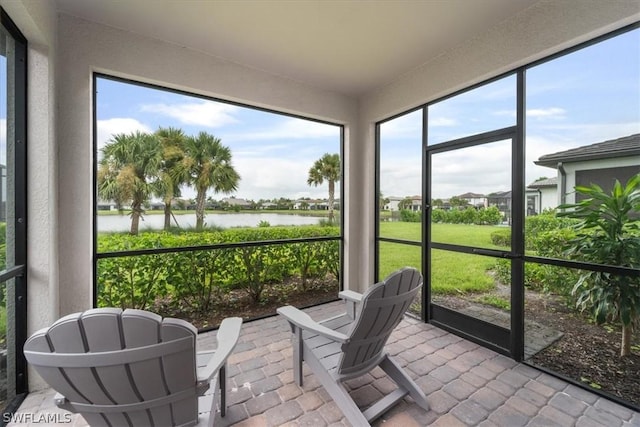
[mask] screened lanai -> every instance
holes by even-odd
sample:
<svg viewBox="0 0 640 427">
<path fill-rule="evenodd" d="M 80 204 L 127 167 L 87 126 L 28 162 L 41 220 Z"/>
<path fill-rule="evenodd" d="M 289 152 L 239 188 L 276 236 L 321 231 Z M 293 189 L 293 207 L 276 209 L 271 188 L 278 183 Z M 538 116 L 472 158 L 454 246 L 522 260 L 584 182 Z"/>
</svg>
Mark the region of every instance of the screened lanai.
<svg viewBox="0 0 640 427">
<path fill-rule="evenodd" d="M 9 191 L 3 191 L 6 227 L 7 268 L 2 276 L 7 296 L 7 406 L 14 409 L 27 392 L 44 390 L 48 386 L 25 364 L 20 347 L 28 335 L 65 315 L 103 304 L 105 265 L 121 256 L 161 256 L 152 251 L 136 254 L 132 246 L 119 255 L 99 246 L 100 206 L 110 204 L 98 192 L 104 122 L 119 124 L 113 132 L 156 131 L 156 122 L 134 121 L 131 111 L 139 108 L 138 87 L 157 91 L 156 114 L 172 95 L 183 96 L 190 104 L 211 103 L 218 108 L 206 115 L 200 129 L 221 133 L 212 123 L 227 113 L 239 128 L 246 123 L 233 116 L 237 108 L 252 114 L 271 114 L 283 120 L 301 120 L 302 127 L 289 128 L 280 141 L 292 152 L 318 143 L 316 156 L 337 152 L 341 161 L 334 202 L 339 226 L 327 235 L 304 236 L 308 245 L 332 244 L 334 290 L 363 291 L 397 267 L 413 265 L 425 274 L 425 289 L 413 308 L 409 330 L 419 326 L 427 342 L 440 332 L 469 350 L 489 349 L 480 362 L 498 357 L 511 370 L 511 360 L 532 380 L 560 375 L 564 385 L 547 396 L 545 402 L 570 385 L 573 398 L 611 402 L 632 412 L 619 422 L 637 422 L 638 395 L 610 389 L 594 376 L 562 372 L 543 351 L 571 353 L 574 349 L 558 347 L 577 331 L 560 328 L 580 310 L 565 311 L 564 293 L 585 270 L 638 281 L 638 266 L 615 261 L 581 261 L 552 251 L 544 252 L 529 225 L 544 218 L 543 207 L 575 202 L 572 186 L 600 174 L 615 177 L 619 168 L 627 177 L 640 170 L 640 116 L 637 78 L 640 2 L 521 0 L 380 2 L 340 1 L 334 2 L 134 0 L 129 2 L 64 0 L 38 1 L 1 0 L 5 105 L 2 130 Z M 275 194 L 263 199 L 290 198 L 293 206 L 326 206 L 327 182 L 315 187 L 306 183 L 308 166 L 291 163 L 287 172 L 302 170 L 305 193 Z M 254 176 L 246 172 L 237 192 L 213 195 L 213 199 L 262 199 L 243 190 L 245 184 L 267 182 L 283 171 L 256 155 Z M 490 215 L 476 220 L 479 236 L 444 216 L 455 211 Z M 631 362 L 617 369 L 625 379 L 638 370 L 638 329 L 630 336 Z M 592 155 L 545 164 L 537 161 L 572 150 L 587 150 Z M 317 125 L 331 128 L 331 142 L 323 147 L 312 130 Z M 626 148 L 615 154 L 584 148 L 616 143 Z M 188 130 L 198 111 L 172 116 Z M 107 93 L 113 82 L 127 87 L 126 98 Z M 229 244 L 240 252 L 249 238 Z M 428 418 L 430 422 L 445 416 L 453 406 Z M 163 248 L 162 256 L 186 252 Z M 201 251 L 221 249 L 209 241 Z M 614 335 L 621 333 L 613 321 L 608 326 Z M 108 104 L 122 103 L 107 116 Z M 262 136 L 251 134 L 257 147 Z M 562 283 L 562 291 L 548 283 Z"/>
</svg>

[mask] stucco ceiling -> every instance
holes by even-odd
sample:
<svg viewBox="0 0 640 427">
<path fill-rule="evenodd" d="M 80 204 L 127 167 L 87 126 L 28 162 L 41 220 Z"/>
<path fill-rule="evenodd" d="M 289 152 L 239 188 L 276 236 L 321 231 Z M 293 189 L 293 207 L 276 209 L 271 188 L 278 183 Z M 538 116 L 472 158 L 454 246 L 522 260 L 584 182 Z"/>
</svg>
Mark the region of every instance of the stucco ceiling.
<svg viewBox="0 0 640 427">
<path fill-rule="evenodd" d="M 317 87 L 350 95 L 358 95 L 388 84 L 404 74 L 487 30 L 532 5 L 539 0 L 398 0 L 394 1 L 338 0 L 255 0 L 251 1 L 213 0 L 57 0 L 59 11 L 67 14 L 176 44 Z"/>
</svg>

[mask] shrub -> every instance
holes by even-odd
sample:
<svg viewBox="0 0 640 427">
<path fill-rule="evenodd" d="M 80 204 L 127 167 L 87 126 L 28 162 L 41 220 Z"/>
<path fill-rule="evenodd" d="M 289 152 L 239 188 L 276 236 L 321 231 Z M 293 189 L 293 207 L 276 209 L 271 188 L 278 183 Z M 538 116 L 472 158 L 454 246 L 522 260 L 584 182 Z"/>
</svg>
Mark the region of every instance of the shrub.
<svg viewBox="0 0 640 427">
<path fill-rule="evenodd" d="M 447 211 L 446 211 L 442 209 L 433 209 L 431 212 L 431 221 L 434 223 L 443 223 L 447 222 Z"/>
<path fill-rule="evenodd" d="M 422 220 L 422 212 L 419 211 L 417 212 L 410 210 L 404 209 L 400 211 L 400 220 L 404 222 L 421 222 Z"/>
<path fill-rule="evenodd" d="M 496 206 L 491 206 L 491 207 L 479 210 L 479 223 L 485 225 L 497 225 L 501 223 L 503 219 L 503 215 Z"/>
<path fill-rule="evenodd" d="M 492 232 L 490 236 L 492 243 L 497 246 L 510 247 L 511 245 L 511 230 L 507 228 L 503 229 Z"/>
<path fill-rule="evenodd" d="M 536 250 L 538 240 L 542 233 L 554 230 L 571 228 L 577 221 L 567 218 L 563 218 L 556 216 L 555 210 L 546 210 L 539 215 L 533 216 L 528 216 L 525 221 L 525 225 L 526 249 L 531 250 Z"/>
<path fill-rule="evenodd" d="M 239 248 L 227 248 L 101 259 L 98 264 L 98 306 L 108 306 L 144 308 L 149 306 L 158 298 L 168 297 L 166 303 L 198 313 L 205 313 L 214 301 L 229 289 L 244 288 L 256 302 L 261 299 L 265 286 L 297 274 L 302 278 L 305 286 L 308 277 L 319 277 L 330 273 L 339 278 L 340 257 L 338 240 L 317 242 L 277 244 L 262 246 L 246 246 Z M 269 227 L 225 230 L 221 232 L 216 231 L 186 232 L 179 234 L 159 232 L 146 232 L 136 236 L 115 233 L 99 235 L 98 251 L 102 253 L 168 247 L 195 247 L 214 244 L 302 238 L 339 235 L 339 227 L 317 226 L 298 227 Z"/>
<path fill-rule="evenodd" d="M 155 255 L 131 256 L 116 258 L 101 259 L 98 264 L 98 301 L 100 306 L 107 306 L 125 308 L 147 309 L 158 298 L 164 296 L 166 292 L 166 269 L 168 258 L 167 254 L 157 254 Z"/>
</svg>

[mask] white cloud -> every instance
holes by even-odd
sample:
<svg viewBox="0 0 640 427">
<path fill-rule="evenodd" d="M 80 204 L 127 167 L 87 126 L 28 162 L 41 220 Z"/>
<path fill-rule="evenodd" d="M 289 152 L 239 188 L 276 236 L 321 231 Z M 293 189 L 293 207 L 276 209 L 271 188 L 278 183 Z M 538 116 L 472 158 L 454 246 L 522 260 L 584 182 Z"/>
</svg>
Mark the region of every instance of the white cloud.
<svg viewBox="0 0 640 427">
<path fill-rule="evenodd" d="M 175 119 L 186 125 L 194 125 L 215 128 L 239 122 L 233 115 L 240 110 L 240 108 L 229 104 L 218 103 L 211 101 L 201 101 L 197 102 L 171 105 L 167 104 L 148 104 L 141 107 L 141 111 L 154 113 L 170 117 Z"/>
<path fill-rule="evenodd" d="M 131 133 L 136 131 L 147 132 L 152 132 L 152 130 L 146 125 L 133 118 L 111 118 L 113 119 L 99 120 L 97 122 L 97 137 L 98 149 L 102 148 L 112 137 L 112 135 L 120 133 Z"/>
<path fill-rule="evenodd" d="M 549 107 L 551 108 L 533 109 L 528 109 L 526 112 L 527 118 L 564 118 L 565 116 L 566 110 L 556 107 Z"/>
<path fill-rule="evenodd" d="M 383 141 L 388 138 L 401 138 L 414 137 L 421 138 L 422 132 L 422 110 L 417 110 L 411 113 L 407 114 L 385 122 L 380 125 L 381 138 Z"/>
<path fill-rule="evenodd" d="M 337 126 L 306 120 L 294 118 L 289 118 L 277 123 L 272 127 L 263 129 L 257 129 L 251 132 L 241 133 L 232 133 L 225 135 L 224 141 L 232 141 L 249 140 L 254 141 L 258 140 L 281 139 L 309 139 L 333 137 L 339 138 L 339 127 Z"/>
<path fill-rule="evenodd" d="M 254 200 L 284 197 L 295 199 L 303 197 L 322 198 L 328 198 L 328 186 L 326 182 L 318 187 L 308 186 L 307 181 L 310 164 L 294 159 L 284 159 L 280 157 L 270 157 L 254 158 L 244 157 L 242 158 L 234 158 L 233 164 L 241 178 L 236 195 L 240 197 Z M 220 194 L 210 195 L 216 199 L 223 198 Z M 336 184 L 336 194 L 339 190 L 339 184 Z"/>
<path fill-rule="evenodd" d="M 388 197 L 392 196 L 399 197 L 421 194 L 421 181 L 422 183 L 421 174 L 422 169 L 420 161 L 415 159 L 393 160 L 393 166 L 387 167 L 381 165 L 381 170 L 380 191 L 384 197 Z"/>
<path fill-rule="evenodd" d="M 293 199 L 307 197 L 323 199 L 328 198 L 328 186 L 327 182 L 317 187 L 307 185 L 308 171 L 311 164 L 297 159 L 289 159 L 274 156 L 270 157 L 234 157 L 233 164 L 241 179 L 238 186 L 238 190 L 232 194 L 237 197 L 257 201 L 261 199 L 270 199 L 283 197 Z M 195 198 L 195 193 L 192 188 L 183 188 L 182 197 L 189 198 Z M 214 194 L 211 189 L 207 195 L 218 200 L 228 196 L 221 193 Z M 336 182 L 336 198 L 338 198 L 340 184 Z"/>
<path fill-rule="evenodd" d="M 429 119 L 429 125 L 432 127 L 449 127 L 454 126 L 458 123 L 455 119 L 444 117 L 434 117 Z"/>
</svg>

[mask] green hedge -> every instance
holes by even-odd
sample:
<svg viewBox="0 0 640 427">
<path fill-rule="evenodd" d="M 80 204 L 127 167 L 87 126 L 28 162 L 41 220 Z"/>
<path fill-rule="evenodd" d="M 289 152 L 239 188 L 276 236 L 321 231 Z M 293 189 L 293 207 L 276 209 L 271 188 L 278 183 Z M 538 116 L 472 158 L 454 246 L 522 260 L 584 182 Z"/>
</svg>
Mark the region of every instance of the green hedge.
<svg viewBox="0 0 640 427">
<path fill-rule="evenodd" d="M 323 277 L 332 273 L 337 279 L 340 269 L 339 241 L 322 241 L 266 245 L 207 250 L 198 250 L 160 254 L 132 256 L 100 259 L 98 263 L 98 305 L 128 308 L 148 308 L 161 298 L 171 308 L 180 307 L 196 312 L 206 312 L 220 294 L 230 289 L 245 289 L 255 302 L 260 302 L 265 287 L 272 283 L 278 283 L 291 276 L 300 276 L 303 291 L 310 278 Z M 134 236 L 126 234 L 111 234 L 99 235 L 98 253 L 159 248 L 194 247 L 217 244 L 332 236 L 339 236 L 339 227 L 305 226 L 301 227 L 274 227 L 231 229 L 223 231 L 187 232 L 178 235 L 161 232 L 147 232 Z"/>
<path fill-rule="evenodd" d="M 452 209 L 448 210 L 440 209 L 433 209 L 431 212 L 431 216 L 432 222 L 439 223 L 469 224 L 484 225 L 497 225 L 501 223 L 503 219 L 502 213 L 494 206 L 487 208 L 476 209 L 472 207 L 468 207 L 465 209 Z"/>
<path fill-rule="evenodd" d="M 555 217 L 555 211 L 546 211 L 538 216 L 530 216 L 525 219 L 525 227 L 526 249 L 537 256 L 562 259 L 567 258 L 563 253 L 563 248 L 567 247 L 570 241 L 575 237 L 575 233 L 571 227 L 576 221 L 568 219 Z M 527 263 L 524 278 L 526 287 L 539 291 L 548 292 L 565 297 L 569 302 L 573 302 L 574 298 L 571 294 L 572 287 L 578 279 L 579 274 L 577 270 L 550 265 Z M 506 260 L 498 260 L 493 270 L 497 279 L 503 283 L 510 283 L 510 262 Z M 491 236 L 493 244 L 497 244 L 503 237 L 507 239 L 506 229 L 504 236 L 500 236 L 500 232 L 494 232 Z"/>
</svg>

